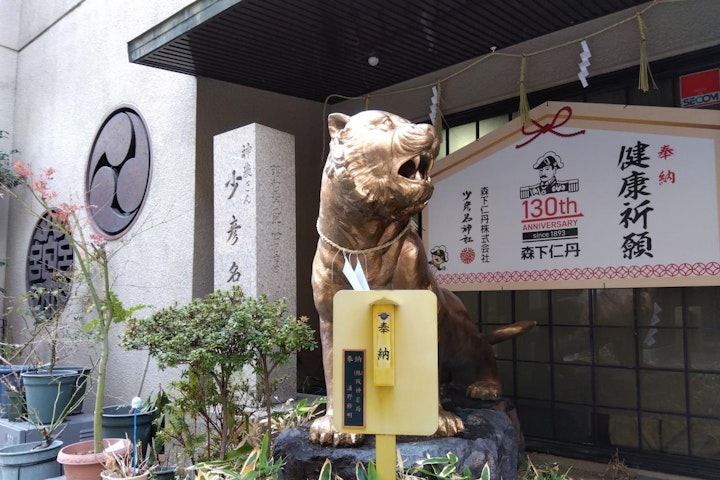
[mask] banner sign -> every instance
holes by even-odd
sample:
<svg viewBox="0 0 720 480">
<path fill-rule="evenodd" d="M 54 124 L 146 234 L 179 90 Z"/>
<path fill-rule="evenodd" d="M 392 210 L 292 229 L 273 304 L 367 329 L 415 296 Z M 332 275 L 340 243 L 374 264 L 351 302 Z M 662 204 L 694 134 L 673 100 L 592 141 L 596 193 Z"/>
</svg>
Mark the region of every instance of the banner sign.
<svg viewBox="0 0 720 480">
<path fill-rule="evenodd" d="M 547 103 L 531 111 L 532 126 L 522 127 L 518 118 L 440 161 L 434 170 L 435 192 L 424 214 L 425 244 L 437 282 L 454 290 L 627 287 L 720 284 L 720 240 L 718 214 L 718 147 L 720 140 L 720 111 L 590 104 Z"/>
</svg>

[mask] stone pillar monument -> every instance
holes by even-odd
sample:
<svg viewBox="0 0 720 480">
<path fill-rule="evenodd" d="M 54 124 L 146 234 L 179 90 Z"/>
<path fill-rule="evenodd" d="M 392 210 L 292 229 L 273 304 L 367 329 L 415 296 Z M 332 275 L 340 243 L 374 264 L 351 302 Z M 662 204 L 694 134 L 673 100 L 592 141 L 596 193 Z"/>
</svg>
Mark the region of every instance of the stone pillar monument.
<svg viewBox="0 0 720 480">
<path fill-rule="evenodd" d="M 296 266 L 295 155 L 294 136 L 256 123 L 214 136 L 214 289 L 218 290 L 241 286 L 246 295 L 253 296 L 266 293 L 270 301 L 287 298 L 288 314 L 296 314 Z M 290 377 L 277 396 L 281 398 L 294 394 L 296 379 L 294 358 L 291 365 L 282 373 Z"/>
</svg>

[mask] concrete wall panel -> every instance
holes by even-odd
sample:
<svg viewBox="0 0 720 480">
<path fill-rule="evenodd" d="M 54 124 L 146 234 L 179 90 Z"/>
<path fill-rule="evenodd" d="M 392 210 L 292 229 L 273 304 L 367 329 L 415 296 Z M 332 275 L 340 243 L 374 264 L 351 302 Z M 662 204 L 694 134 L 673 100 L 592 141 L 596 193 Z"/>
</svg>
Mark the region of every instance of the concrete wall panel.
<svg viewBox="0 0 720 480">
<path fill-rule="evenodd" d="M 119 106 L 132 106 L 142 115 L 149 131 L 153 168 L 149 194 L 137 222 L 126 236 L 110 244 L 121 247 L 111 266 L 116 292 L 126 305 L 146 304 L 156 307 L 190 300 L 192 291 L 195 187 L 195 118 L 196 78 L 128 63 L 127 42 L 187 5 L 189 0 L 144 1 L 140 0 L 121 2 L 101 0 L 50 2 L 53 6 L 44 12 L 37 1 L 23 2 L 21 42 L 29 42 L 21 46 L 18 56 L 13 143 L 21 152 L 20 159 L 37 172 L 53 166 L 60 200 L 84 204 L 84 174 L 94 139 L 104 120 Z M 113 352 L 106 392 L 106 404 L 128 402 L 135 395 L 146 358 L 144 354 L 124 352 L 118 346 L 122 325 L 112 331 Z M 8 244 L 7 284 L 9 293 L 16 296 L 22 293 L 25 283 L 25 256 L 35 220 L 14 203 L 10 213 L 11 238 Z M 169 378 L 151 366 L 143 391 L 145 395 Z M 98 355 L 93 349 L 85 345 L 67 362 L 87 364 Z M 11 325 L 17 333 L 24 324 L 15 316 Z M 149 314 L 151 310 L 147 309 L 139 314 Z M 92 409 L 89 399 L 86 409 Z"/>
</svg>

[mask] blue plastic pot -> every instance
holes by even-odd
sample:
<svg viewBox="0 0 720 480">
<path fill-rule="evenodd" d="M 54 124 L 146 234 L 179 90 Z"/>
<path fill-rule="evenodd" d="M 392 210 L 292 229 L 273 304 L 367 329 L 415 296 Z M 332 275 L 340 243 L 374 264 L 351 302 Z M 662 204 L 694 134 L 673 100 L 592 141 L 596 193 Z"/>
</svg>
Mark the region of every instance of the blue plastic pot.
<svg viewBox="0 0 720 480">
<path fill-rule="evenodd" d="M 70 413 L 70 415 L 74 415 L 82 413 L 83 409 L 83 401 L 78 400 L 84 399 L 87 394 L 87 388 L 90 381 L 90 375 L 92 371 L 92 367 L 82 366 L 70 366 L 60 365 L 55 368 L 65 370 L 74 370 L 78 371 L 80 375 L 76 384 L 76 391 L 74 394 L 72 403 L 76 406 Z"/>
<path fill-rule="evenodd" d="M 80 374 L 75 370 L 64 370 L 54 369 L 52 373 L 42 371 L 22 373 L 26 397 L 26 407 L 28 416 L 31 421 L 50 425 L 69 413 L 76 388 L 76 384 Z"/>
<path fill-rule="evenodd" d="M 30 480 L 35 480 L 58 477 L 62 474 L 61 466 L 56 460 L 57 455 L 63 444 L 63 441 L 55 440 L 50 446 L 40 449 L 34 449 L 38 445 L 38 441 L 3 447 L 0 450 L 0 478 L 5 479 Z"/>
<path fill-rule="evenodd" d="M 9 404 L 7 396 L 8 388 L 8 383 L 21 391 L 23 384 L 22 377 L 19 375 L 23 372 L 28 372 L 34 370 L 34 367 L 27 365 L 13 365 L 13 367 L 5 366 L 0 368 L 0 406 L 2 409 L 1 416 L 6 418 L 9 408 Z"/>
</svg>

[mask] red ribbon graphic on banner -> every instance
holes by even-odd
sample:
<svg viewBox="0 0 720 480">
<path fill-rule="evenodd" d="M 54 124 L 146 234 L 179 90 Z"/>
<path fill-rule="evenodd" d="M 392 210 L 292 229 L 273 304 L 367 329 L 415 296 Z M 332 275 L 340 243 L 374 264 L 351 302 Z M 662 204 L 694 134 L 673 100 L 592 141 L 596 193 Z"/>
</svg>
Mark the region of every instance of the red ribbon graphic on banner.
<svg viewBox="0 0 720 480">
<path fill-rule="evenodd" d="M 538 128 L 529 132 L 523 125 L 521 130 L 524 135 L 528 136 L 532 135 L 532 138 L 530 138 L 524 142 L 515 146 L 516 149 L 525 146 L 533 141 L 541 135 L 549 132 L 560 137 L 571 137 L 585 133 L 585 129 L 570 133 L 563 133 L 556 131 L 556 129 L 566 124 L 572 116 L 572 109 L 568 106 L 564 106 L 558 110 L 551 122 L 544 125 L 542 125 L 531 118 L 532 123 Z M 562 112 L 566 112 L 567 116 L 558 122 L 558 120 Z"/>
</svg>

